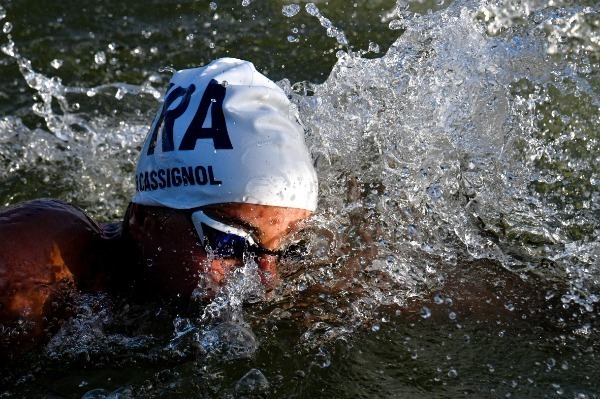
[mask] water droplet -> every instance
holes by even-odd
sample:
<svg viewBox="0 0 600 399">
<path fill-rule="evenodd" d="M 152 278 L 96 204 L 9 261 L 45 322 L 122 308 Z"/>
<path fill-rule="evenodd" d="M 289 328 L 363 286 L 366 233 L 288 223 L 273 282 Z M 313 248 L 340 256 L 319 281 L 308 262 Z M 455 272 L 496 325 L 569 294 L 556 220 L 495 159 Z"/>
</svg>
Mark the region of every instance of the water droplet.
<svg viewBox="0 0 600 399">
<path fill-rule="evenodd" d="M 374 323 L 371 328 L 371 329 L 373 332 L 377 332 L 379 331 L 381 327 L 379 323 Z"/>
<path fill-rule="evenodd" d="M 130 52 L 131 55 L 134 56 L 138 56 L 142 55 L 142 50 L 139 46 L 137 47 L 131 51 Z"/>
<path fill-rule="evenodd" d="M 317 7 L 314 3 L 307 3 L 305 6 L 306 11 L 311 15 L 313 16 L 317 16 L 320 13 L 318 8 Z"/>
<path fill-rule="evenodd" d="M 212 42 L 210 43 L 209 44 L 209 48 L 213 49 L 215 48 L 215 44 L 216 43 Z"/>
<path fill-rule="evenodd" d="M 50 64 L 53 68 L 58 69 L 63 66 L 63 61 L 58 59 L 53 59 Z"/>
<path fill-rule="evenodd" d="M 488 366 L 488 370 L 491 372 L 494 372 L 495 370 L 494 366 L 492 364 L 488 363 L 487 366 Z"/>
<path fill-rule="evenodd" d="M 284 5 L 282 8 L 282 14 L 287 17 L 292 17 L 296 15 L 300 10 L 300 6 L 297 4 L 293 4 L 289 5 Z"/>
<path fill-rule="evenodd" d="M 404 24 L 399 20 L 392 20 L 392 22 L 391 20 L 388 26 L 390 30 L 396 30 L 403 29 L 404 28 Z"/>
<path fill-rule="evenodd" d="M 414 225 L 410 225 L 407 227 L 408 233 L 408 234 L 412 235 L 416 235 L 418 233 L 418 229 Z"/>
<path fill-rule="evenodd" d="M 8 22 L 4 22 L 6 23 L 3 26 L 3 33 L 7 34 L 11 32 L 13 28 L 13 27 L 12 23 Z"/>
<path fill-rule="evenodd" d="M 448 371 L 448 377 L 452 378 L 456 378 L 458 375 L 458 373 L 456 369 L 452 368 Z"/>
<path fill-rule="evenodd" d="M 105 64 L 107 60 L 106 55 L 103 51 L 100 51 L 96 53 L 94 57 L 94 60 L 97 65 L 103 65 Z"/>
<path fill-rule="evenodd" d="M 175 70 L 174 68 L 169 66 L 164 66 L 166 67 L 161 67 L 157 70 L 162 73 L 167 72 L 173 74 L 176 72 L 176 68 Z"/>
<path fill-rule="evenodd" d="M 238 393 L 240 397 L 262 397 L 268 392 L 270 385 L 267 379 L 261 371 L 256 369 L 252 369 L 238 381 L 235 385 L 235 389 L 236 393 Z"/>
<path fill-rule="evenodd" d="M 243 0 L 242 2 L 242 6 L 246 7 L 250 5 L 251 1 L 249 0 Z"/>
<path fill-rule="evenodd" d="M 434 302 L 439 305 L 444 303 L 444 296 L 441 294 L 436 294 L 434 297 Z"/>
<path fill-rule="evenodd" d="M 422 318 L 429 318 L 431 316 L 431 312 L 428 307 L 424 306 L 423 306 L 420 313 Z"/>
<path fill-rule="evenodd" d="M 10 57 L 15 57 L 17 53 L 15 49 L 15 45 L 13 41 L 11 39 L 9 42 L 4 44 L 0 49 L 7 55 L 12 56 Z"/>
<path fill-rule="evenodd" d="M 6 10 L 0 6 L 0 20 L 5 18 L 7 14 L 6 15 Z"/>
<path fill-rule="evenodd" d="M 287 40 L 291 43 L 295 43 L 299 42 L 299 39 L 298 38 L 291 35 L 288 35 Z"/>
<path fill-rule="evenodd" d="M 322 368 L 326 368 L 330 366 L 331 364 L 331 358 L 329 354 L 329 353 L 322 348 L 321 349 L 320 347 L 319 352 L 316 356 L 315 354 L 314 363 L 317 365 Z"/>
<path fill-rule="evenodd" d="M 442 195 L 442 190 L 440 189 L 440 185 L 441 184 L 437 183 L 428 188 L 427 191 L 428 194 L 431 199 L 435 200 L 439 199 Z"/>
<path fill-rule="evenodd" d="M 380 49 L 379 45 L 373 42 L 370 42 L 369 44 L 368 51 L 371 52 L 375 53 L 379 53 Z"/>
<path fill-rule="evenodd" d="M 216 10 L 217 8 L 217 3 L 215 2 L 211 2 L 209 5 L 210 9 L 212 10 Z"/>
<path fill-rule="evenodd" d="M 591 334 L 592 330 L 591 325 L 588 323 L 587 323 L 582 326 L 581 327 L 574 330 L 574 333 L 581 336 L 588 336 Z"/>
<path fill-rule="evenodd" d="M 515 307 L 514 304 L 510 303 L 506 303 L 508 304 L 505 304 L 505 308 L 510 311 L 514 311 Z"/>
<path fill-rule="evenodd" d="M 449 311 L 449 315 L 448 313 L 450 319 L 453 320 L 457 319 L 456 318 L 456 313 L 451 311 L 450 313 Z"/>
<path fill-rule="evenodd" d="M 125 88 L 121 87 L 120 86 L 115 94 L 115 98 L 119 100 L 121 100 L 128 92 Z"/>
</svg>

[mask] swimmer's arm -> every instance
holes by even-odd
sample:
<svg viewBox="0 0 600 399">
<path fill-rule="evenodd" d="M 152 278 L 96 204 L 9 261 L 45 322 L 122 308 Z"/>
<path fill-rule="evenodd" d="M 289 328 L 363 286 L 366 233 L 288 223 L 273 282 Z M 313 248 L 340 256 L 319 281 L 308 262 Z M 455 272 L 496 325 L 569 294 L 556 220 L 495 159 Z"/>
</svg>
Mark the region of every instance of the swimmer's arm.
<svg viewBox="0 0 600 399">
<path fill-rule="evenodd" d="M 39 199 L 0 210 L 0 324 L 12 331 L 16 332 L 10 336 L 2 336 L 0 340 L 0 358 L 3 352 L 2 347 L 20 347 L 17 343 L 31 343 L 42 336 L 48 326 L 48 320 L 59 320 L 68 308 L 71 295 L 80 282 L 88 280 L 94 272 L 94 249 L 96 244 L 104 240 L 99 226 L 84 212 L 75 206 L 61 201 L 46 199 Z M 27 326 L 24 330 L 21 326 Z"/>
</svg>

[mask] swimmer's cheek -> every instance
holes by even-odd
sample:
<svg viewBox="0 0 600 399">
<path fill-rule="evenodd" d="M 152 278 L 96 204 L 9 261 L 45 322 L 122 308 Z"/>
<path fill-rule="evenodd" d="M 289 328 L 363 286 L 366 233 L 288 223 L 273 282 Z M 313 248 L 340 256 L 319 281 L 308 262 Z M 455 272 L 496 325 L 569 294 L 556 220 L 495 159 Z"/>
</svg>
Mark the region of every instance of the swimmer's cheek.
<svg viewBox="0 0 600 399">
<path fill-rule="evenodd" d="M 231 262 L 224 260 L 209 260 L 203 255 L 193 255 L 184 257 L 172 257 L 178 259 L 175 261 L 162 258 L 152 259 L 147 259 L 145 263 L 152 266 L 146 267 L 142 272 L 148 276 L 152 286 L 164 293 L 184 299 L 192 297 L 210 299 L 214 297 L 219 290 L 221 286 L 225 284 L 227 275 L 235 266 L 235 262 Z"/>
</svg>

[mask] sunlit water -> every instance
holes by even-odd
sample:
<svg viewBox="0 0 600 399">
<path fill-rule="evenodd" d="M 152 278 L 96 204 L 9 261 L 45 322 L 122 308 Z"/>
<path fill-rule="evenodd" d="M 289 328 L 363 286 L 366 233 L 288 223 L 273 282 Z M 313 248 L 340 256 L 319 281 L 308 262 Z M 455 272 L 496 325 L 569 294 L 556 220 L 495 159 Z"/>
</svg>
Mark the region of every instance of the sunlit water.
<svg viewBox="0 0 600 399">
<path fill-rule="evenodd" d="M 284 44 L 292 46 L 311 34 L 329 42 L 334 51 L 315 50 L 305 58 L 338 57 L 327 80 L 301 74 L 310 63 L 294 52 L 293 65 L 274 73 L 300 111 L 319 174 L 321 192 L 318 211 L 298 246 L 292 248 L 280 267 L 286 282 L 274 292 L 266 293 L 257 281 L 255 264 L 250 259 L 213 301 L 182 310 L 162 301 L 148 303 L 110 295 L 81 295 L 76 313 L 41 350 L 5 373 L 6 396 L 111 398 L 134 397 L 600 397 L 597 310 L 600 300 L 599 189 L 600 180 L 598 55 L 600 48 L 598 5 L 548 1 L 485 3 L 487 2 L 389 3 L 376 11 L 358 1 L 355 19 L 374 15 L 395 40 L 387 50 L 379 47 L 385 36 L 362 43 L 330 19 L 323 4 L 277 4 Z M 45 73 L 36 68 L 35 49 L 26 56 L 14 36 L 23 27 L 0 5 L 4 36 L 0 66 L 15 77 L 6 92 L 0 127 L 0 198 L 5 205 L 44 195 L 73 200 L 101 220 L 119 219 L 134 189 L 132 175 L 138 152 L 170 74 L 170 69 L 138 66 L 164 52 L 176 59 L 185 51 L 159 37 L 165 32 L 135 26 L 135 14 L 115 30 L 126 37 L 129 28 L 146 39 L 154 36 L 156 48 L 130 45 L 128 59 L 110 34 L 105 32 L 106 49 L 49 54 Z M 75 82 L 68 84 L 53 74 L 77 54 L 91 58 L 90 77 L 74 70 Z M 227 8 L 217 1 L 203 6 L 212 17 L 183 26 L 210 29 L 233 26 L 236 20 L 213 16 Z M 249 21 L 266 21 L 273 16 L 250 1 L 232 6 L 232 13 L 241 10 Z M 198 61 L 189 55 L 177 68 L 198 64 L 225 38 L 213 33 Z M 182 29 L 188 47 L 208 36 Z M 142 69 L 129 84 L 126 67 Z M 236 35 L 248 34 L 247 26 L 240 24 Z"/>
</svg>

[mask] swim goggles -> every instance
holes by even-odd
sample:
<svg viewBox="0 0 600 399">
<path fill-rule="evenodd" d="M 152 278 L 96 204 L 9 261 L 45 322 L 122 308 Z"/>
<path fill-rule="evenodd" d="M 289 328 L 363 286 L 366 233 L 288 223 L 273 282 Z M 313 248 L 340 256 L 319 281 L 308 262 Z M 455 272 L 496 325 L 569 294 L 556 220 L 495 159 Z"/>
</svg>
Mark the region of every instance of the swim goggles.
<svg viewBox="0 0 600 399">
<path fill-rule="evenodd" d="M 243 258 L 244 255 L 251 252 L 257 255 L 263 254 L 280 255 L 279 251 L 273 251 L 260 247 L 249 232 L 241 228 L 232 226 L 214 219 L 205 214 L 202 210 L 192 212 L 191 218 L 199 237 L 201 243 L 204 248 L 209 248 L 216 254 L 226 258 Z"/>
</svg>

